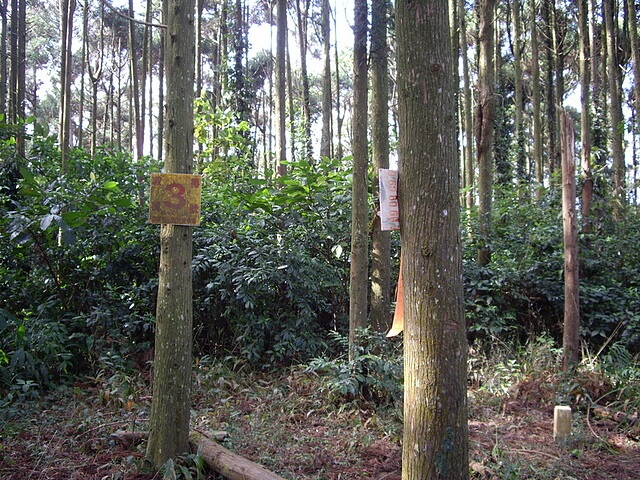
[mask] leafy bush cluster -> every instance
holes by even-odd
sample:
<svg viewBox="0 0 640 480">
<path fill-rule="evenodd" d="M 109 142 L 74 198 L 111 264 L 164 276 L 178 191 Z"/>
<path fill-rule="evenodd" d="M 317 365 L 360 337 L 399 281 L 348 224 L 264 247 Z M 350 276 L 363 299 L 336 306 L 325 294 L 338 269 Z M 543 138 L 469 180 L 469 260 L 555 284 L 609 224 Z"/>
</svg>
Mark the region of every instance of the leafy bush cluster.
<svg viewBox="0 0 640 480">
<path fill-rule="evenodd" d="M 466 309 L 470 337 L 480 339 L 495 336 L 523 341 L 547 332 L 561 344 L 564 298 L 562 213 L 559 192 L 549 192 L 540 200 L 527 197 L 520 189 L 501 189 L 496 196 L 492 240 L 492 260 L 490 266 L 480 267 L 475 262 L 475 245 L 473 241 L 466 242 L 464 264 Z M 640 241 L 640 215 L 635 206 L 628 207 L 625 217 L 618 222 L 610 222 L 611 210 L 602 206 L 594 211 L 596 226 L 592 232 L 579 234 L 581 334 L 584 340 L 595 347 L 606 342 L 619 341 L 633 352 L 638 352 L 640 348 L 639 287 L 640 256 L 636 247 Z"/>
<path fill-rule="evenodd" d="M 158 227 L 147 223 L 147 177 L 161 167 L 149 158 L 137 162 L 120 149 L 104 145 L 93 158 L 79 148 L 70 152 L 63 171 L 56 140 L 34 122 L 28 124 L 29 137 L 19 133 L 26 129 L 0 122 L 0 233 L 0 390 L 20 396 L 76 373 L 95 370 L 116 359 L 119 366 L 152 347 L 159 252 Z M 239 355 L 258 367 L 316 360 L 313 367 L 335 375 L 335 392 L 385 398 L 396 396 L 391 379 L 397 376 L 397 365 L 379 353 L 384 346 L 368 336 L 367 349 L 350 362 L 336 356 L 347 350 L 330 335 L 344 333 L 347 327 L 350 218 L 350 173 L 347 162 L 326 159 L 312 165 L 304 161 L 286 164 L 287 175 L 276 177 L 266 169 L 249 163 L 250 141 L 228 113 L 213 111 L 202 101 L 196 131 L 203 148 L 198 150 L 196 168 L 204 175 L 203 219 L 194 236 L 194 336 L 199 355 Z M 481 343 L 496 338 L 521 341 L 546 333 L 559 342 L 563 310 L 562 222 L 559 195 L 552 191 L 535 200 L 517 188 L 502 188 L 495 194 L 491 263 L 488 267 L 476 266 L 474 238 L 463 233 L 466 313 L 471 340 Z M 634 356 L 640 347 L 640 252 L 640 218 L 635 207 L 629 206 L 619 222 L 611 222 L 605 202 L 597 207 L 593 230 L 581 235 L 581 305 L 583 337 L 593 345 L 620 345 Z M 463 226 L 475 231 L 474 211 Z M 27 142 L 25 157 L 17 152 L 18 143 Z"/>
</svg>

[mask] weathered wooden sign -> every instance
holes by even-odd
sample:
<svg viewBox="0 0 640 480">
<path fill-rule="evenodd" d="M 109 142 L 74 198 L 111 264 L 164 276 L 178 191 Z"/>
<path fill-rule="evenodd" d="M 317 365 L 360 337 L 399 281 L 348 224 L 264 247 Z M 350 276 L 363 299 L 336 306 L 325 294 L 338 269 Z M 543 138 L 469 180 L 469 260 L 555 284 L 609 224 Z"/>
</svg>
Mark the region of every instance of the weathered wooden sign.
<svg viewBox="0 0 640 480">
<path fill-rule="evenodd" d="M 151 174 L 149 217 L 149 222 L 155 224 L 169 224 L 195 226 L 200 224 L 202 179 L 200 175 L 166 173 L 164 174 Z"/>
</svg>

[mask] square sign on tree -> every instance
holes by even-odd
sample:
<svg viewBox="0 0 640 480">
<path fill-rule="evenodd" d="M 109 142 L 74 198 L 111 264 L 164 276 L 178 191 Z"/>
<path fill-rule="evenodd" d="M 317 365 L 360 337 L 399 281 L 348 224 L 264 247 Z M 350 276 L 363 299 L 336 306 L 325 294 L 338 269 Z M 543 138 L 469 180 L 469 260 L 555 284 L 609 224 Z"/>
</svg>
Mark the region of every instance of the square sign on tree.
<svg viewBox="0 0 640 480">
<path fill-rule="evenodd" d="M 202 179 L 200 175 L 166 173 L 168 174 L 151 174 L 149 217 L 149 222 L 155 224 L 166 224 L 196 226 L 200 224 L 201 197 Z"/>
</svg>

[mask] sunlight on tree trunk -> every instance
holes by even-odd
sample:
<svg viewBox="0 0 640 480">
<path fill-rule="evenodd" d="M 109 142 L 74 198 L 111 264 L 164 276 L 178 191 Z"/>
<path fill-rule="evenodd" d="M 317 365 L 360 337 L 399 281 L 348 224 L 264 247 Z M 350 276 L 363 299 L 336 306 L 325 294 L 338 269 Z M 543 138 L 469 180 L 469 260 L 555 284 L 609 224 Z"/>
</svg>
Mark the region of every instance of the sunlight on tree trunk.
<svg viewBox="0 0 640 480">
<path fill-rule="evenodd" d="M 160 237 L 160 262 L 156 322 L 153 396 L 147 457 L 157 469 L 168 459 L 188 451 L 192 354 L 192 248 L 193 226 L 162 225 Z M 170 39 L 166 47 L 167 85 L 167 119 L 165 173 L 191 173 L 193 158 L 193 116 L 195 59 L 194 0 L 164 0 L 168 3 L 167 34 Z"/>
<path fill-rule="evenodd" d="M 402 0 L 397 3 L 398 83 L 400 213 L 403 246 L 405 391 L 404 398 L 404 426 L 402 468 L 402 480 L 448 479 L 463 480 L 469 478 L 466 378 L 467 345 L 463 295 L 459 202 L 459 158 L 456 139 L 455 89 L 447 11 L 447 0 L 410 2 Z"/>
</svg>

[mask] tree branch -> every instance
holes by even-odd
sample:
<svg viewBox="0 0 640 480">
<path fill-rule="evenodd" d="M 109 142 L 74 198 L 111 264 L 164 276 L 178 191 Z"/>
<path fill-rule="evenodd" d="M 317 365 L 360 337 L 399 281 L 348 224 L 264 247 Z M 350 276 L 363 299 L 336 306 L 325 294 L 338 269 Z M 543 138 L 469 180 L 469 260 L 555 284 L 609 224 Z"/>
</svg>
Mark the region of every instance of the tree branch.
<svg viewBox="0 0 640 480">
<path fill-rule="evenodd" d="M 147 26 L 166 29 L 168 27 L 163 24 L 156 24 L 147 22 L 142 20 L 138 20 L 127 15 L 119 11 L 105 0 L 103 0 L 103 4 L 109 9 L 115 13 L 119 16 L 129 21 L 130 21 Z"/>
</svg>

